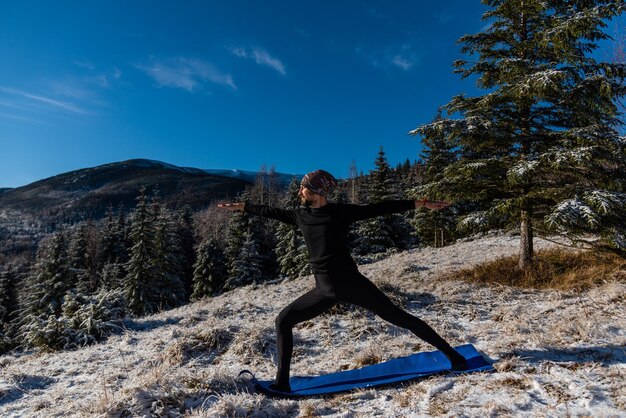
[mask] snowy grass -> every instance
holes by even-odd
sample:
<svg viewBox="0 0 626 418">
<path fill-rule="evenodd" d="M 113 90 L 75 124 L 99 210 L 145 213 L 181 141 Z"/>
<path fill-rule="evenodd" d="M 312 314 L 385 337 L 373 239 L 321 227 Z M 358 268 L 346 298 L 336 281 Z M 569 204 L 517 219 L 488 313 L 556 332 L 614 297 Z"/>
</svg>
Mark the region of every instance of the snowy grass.
<svg viewBox="0 0 626 418">
<path fill-rule="evenodd" d="M 13 353 L 0 358 L 0 416 L 19 417 L 91 416 L 288 417 L 409 416 L 624 416 L 626 397 L 623 384 L 626 373 L 626 318 L 624 312 L 626 283 L 609 277 L 604 283 L 583 291 L 520 288 L 444 279 L 447 274 L 516 253 L 520 238 L 506 235 L 495 235 L 442 248 L 424 248 L 403 252 L 359 268 L 399 304 L 428 323 L 454 344 L 472 343 L 493 362 L 497 373 L 477 373 L 459 376 L 442 375 L 377 389 L 366 389 L 337 395 L 299 400 L 273 399 L 257 393 L 247 377 L 237 377 L 241 369 L 250 369 L 262 380 L 274 377 L 276 357 L 274 319 L 282 308 L 314 285 L 312 276 L 285 282 L 239 288 L 225 294 L 153 316 L 126 322 L 126 330 L 103 343 L 69 352 L 47 353 Z M 291 375 L 314 375 L 359 367 L 431 348 L 409 332 L 389 324 L 359 308 L 339 307 L 336 311 L 298 325 L 294 331 L 294 356 Z M 549 248 L 552 244 L 537 239 L 536 248 Z"/>
</svg>

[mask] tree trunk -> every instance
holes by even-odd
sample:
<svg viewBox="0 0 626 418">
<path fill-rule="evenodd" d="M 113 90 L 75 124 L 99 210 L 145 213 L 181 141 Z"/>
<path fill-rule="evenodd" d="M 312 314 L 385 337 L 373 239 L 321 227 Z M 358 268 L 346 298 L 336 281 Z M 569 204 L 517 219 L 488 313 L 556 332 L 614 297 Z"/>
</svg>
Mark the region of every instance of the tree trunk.
<svg viewBox="0 0 626 418">
<path fill-rule="evenodd" d="M 533 256 L 533 237 L 531 213 L 529 210 L 521 210 L 520 241 L 520 254 L 518 268 L 523 269 L 530 267 Z"/>
</svg>

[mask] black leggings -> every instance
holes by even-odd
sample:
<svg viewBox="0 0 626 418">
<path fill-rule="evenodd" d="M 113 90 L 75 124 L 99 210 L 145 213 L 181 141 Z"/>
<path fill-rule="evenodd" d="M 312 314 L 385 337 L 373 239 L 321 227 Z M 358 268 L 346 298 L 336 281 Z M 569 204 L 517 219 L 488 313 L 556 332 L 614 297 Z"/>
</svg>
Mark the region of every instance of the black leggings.
<svg viewBox="0 0 626 418">
<path fill-rule="evenodd" d="M 408 329 L 418 337 L 440 350 L 449 357 L 457 355 L 449 344 L 432 329 L 428 324 L 398 307 L 381 291 L 369 280 L 357 271 L 345 271 L 340 274 L 315 274 L 316 287 L 298 298 L 280 312 L 275 321 L 277 333 L 278 365 L 277 379 L 278 383 L 287 383 L 289 379 L 291 361 L 293 349 L 293 339 L 292 328 L 297 324 L 315 318 L 329 309 L 338 302 L 345 302 L 359 306 L 371 311 L 383 319 L 397 326 Z"/>
</svg>

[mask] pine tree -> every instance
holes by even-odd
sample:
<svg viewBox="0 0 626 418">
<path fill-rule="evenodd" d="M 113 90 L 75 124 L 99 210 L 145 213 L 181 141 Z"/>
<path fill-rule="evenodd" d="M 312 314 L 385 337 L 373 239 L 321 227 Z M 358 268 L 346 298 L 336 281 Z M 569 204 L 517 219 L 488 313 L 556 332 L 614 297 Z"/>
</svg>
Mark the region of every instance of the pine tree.
<svg viewBox="0 0 626 418">
<path fill-rule="evenodd" d="M 64 298 L 74 285 L 73 280 L 73 275 L 70 269 L 67 250 L 68 244 L 67 231 L 59 230 L 52 235 L 49 240 L 41 243 L 37 253 L 35 263 L 27 279 L 25 311 L 19 322 L 18 338 L 20 342 L 27 341 L 32 337 L 33 341 L 41 338 L 46 335 L 52 335 L 51 324 L 56 324 L 57 318 L 61 315 Z"/>
<path fill-rule="evenodd" d="M 100 273 L 100 278 L 101 288 L 108 291 L 122 289 L 124 286 L 124 282 L 126 275 L 124 265 L 120 263 L 105 263 Z"/>
<path fill-rule="evenodd" d="M 17 277 L 10 266 L 4 271 L 0 272 L 0 354 L 6 352 L 14 346 L 12 339 L 12 324 L 15 320 L 18 307 L 17 302 L 17 292 L 16 285 Z"/>
<path fill-rule="evenodd" d="M 137 200 L 137 205 L 131 219 L 130 236 L 132 247 L 130 253 L 130 258 L 126 266 L 127 274 L 124 285 L 124 291 L 129 310 L 134 314 L 138 316 L 157 311 L 158 307 L 158 296 L 154 288 L 156 275 L 154 268 L 154 260 L 156 259 L 154 243 L 155 239 L 155 223 L 153 215 L 149 210 L 145 187 L 142 187 Z"/>
<path fill-rule="evenodd" d="M 626 69 L 624 64 L 599 62 L 590 55 L 600 41 L 609 36 L 602 31 L 607 21 L 623 11 L 624 1 L 595 0 L 583 1 L 483 0 L 490 9 L 484 16 L 491 23 L 482 33 L 461 37 L 462 52 L 476 57 L 473 61 L 459 60 L 453 65 L 463 77 L 477 76 L 478 86 L 486 91 L 478 97 L 456 96 L 444 107 L 447 116 L 436 122 L 421 126 L 410 133 L 424 135 L 441 134 L 452 146 L 459 149 L 460 158 L 446 169 L 444 179 L 437 185 L 450 198 L 467 199 L 478 203 L 484 209 L 463 219 L 459 225 L 490 225 L 495 219 L 507 221 L 519 227 L 521 235 L 519 261 L 520 269 L 530 266 L 533 256 L 534 225 L 547 232 L 561 231 L 575 240 L 584 232 L 600 234 L 606 244 L 626 251 L 623 208 L 626 203 L 625 186 L 625 141 L 616 132 L 619 121 L 616 103 L 626 92 L 624 84 Z"/>
<path fill-rule="evenodd" d="M 68 260 L 72 275 L 72 288 L 78 287 L 82 290 L 86 289 L 88 280 L 86 271 L 87 269 L 86 255 L 87 241 L 86 224 L 82 221 L 74 230 L 70 232 L 70 238 L 68 246 Z"/>
<path fill-rule="evenodd" d="M 192 300 L 197 300 L 203 297 L 214 295 L 221 291 L 224 286 L 227 279 L 226 261 L 222 250 L 213 238 L 209 237 L 199 245 L 197 252 L 196 263 L 194 264 L 193 291 L 191 296 Z"/>
<path fill-rule="evenodd" d="M 450 143 L 440 132 L 429 132 L 429 135 L 425 135 L 422 141 L 425 147 L 420 156 L 423 166 L 422 184 L 412 188 L 410 194 L 416 199 L 427 198 L 431 200 L 440 200 L 446 197 L 440 193 L 437 186 L 444 178 L 444 170 L 456 160 L 456 154 Z M 446 242 L 450 242 L 455 238 L 456 217 L 455 208 L 451 207 L 445 209 L 434 211 L 423 208 L 416 209 L 412 222 L 417 236 L 424 242 L 433 246 L 443 246 Z M 433 122 L 442 121 L 440 113 Z"/>
<path fill-rule="evenodd" d="M 194 249 L 195 245 L 194 228 L 191 210 L 189 206 L 177 211 L 175 226 L 177 238 L 180 246 L 182 267 L 182 278 L 185 289 L 185 300 L 188 300 L 193 291 L 194 264 L 196 255 Z"/>
<path fill-rule="evenodd" d="M 99 237 L 95 226 L 92 221 L 80 223 L 72 233 L 68 248 L 69 263 L 73 276 L 73 283 L 79 292 L 86 293 L 90 293 L 95 292 L 98 286 L 98 261 L 100 249 Z"/>
<path fill-rule="evenodd" d="M 224 290 L 231 290 L 237 287 L 259 282 L 261 278 L 261 265 L 262 261 L 258 249 L 258 245 L 252 232 L 249 228 L 245 235 L 245 240 L 238 256 L 235 260 L 232 266 L 232 272 L 224 286 Z"/>
<path fill-rule="evenodd" d="M 123 209 L 121 206 L 116 218 L 111 205 L 108 207 L 106 220 L 101 232 L 102 240 L 102 253 L 101 258 L 102 267 L 100 273 L 99 280 L 101 287 L 107 290 L 121 289 L 126 276 L 125 265 L 128 260 L 126 225 L 126 221 Z"/>
<path fill-rule="evenodd" d="M 0 327 L 4 324 L 8 324 L 13 318 L 14 313 L 17 309 L 17 299 L 16 282 L 17 278 L 12 268 L 10 266 L 4 271 L 0 272 Z"/>
<path fill-rule="evenodd" d="M 116 218 L 111 205 L 107 210 L 107 214 L 103 229 L 101 233 L 102 237 L 102 253 L 103 263 L 123 263 L 127 261 L 126 236 L 125 238 L 126 223 L 123 208 L 120 207 L 117 218 Z"/>
<path fill-rule="evenodd" d="M 310 268 L 308 262 L 308 252 L 302 235 L 297 226 L 291 225 L 284 223 L 279 223 L 276 233 L 277 243 L 275 251 L 279 266 L 280 273 L 290 278 L 296 278 L 310 273 Z M 299 191 L 300 183 L 295 177 L 291 182 L 285 195 L 282 202 L 282 207 L 286 209 L 297 209 L 300 205 Z"/>
<path fill-rule="evenodd" d="M 397 247 L 393 239 L 394 233 L 394 229 L 399 222 L 398 217 L 388 215 L 373 218 L 358 222 L 356 226 L 354 243 L 355 247 L 353 250 L 355 254 L 360 255 L 379 253 L 385 252 L 388 248 Z M 393 176 L 393 172 L 387 161 L 383 147 L 380 147 L 375 163 L 375 169 L 370 171 L 369 180 L 368 203 L 375 203 L 394 198 L 397 194 L 397 184 Z"/>
<path fill-rule="evenodd" d="M 151 261 L 151 269 L 154 274 L 154 282 L 152 286 L 154 292 L 156 296 L 156 304 L 159 309 L 169 309 L 179 306 L 186 300 L 185 295 L 183 272 L 183 265 L 184 259 L 179 240 L 173 225 L 173 221 L 168 211 L 160 205 L 156 203 L 152 205 L 152 216 L 155 220 L 155 231 L 153 244 L 154 248 L 153 258 Z"/>
<path fill-rule="evenodd" d="M 64 296 L 73 284 L 72 274 L 70 270 L 67 251 L 67 233 L 64 231 L 59 231 L 54 234 L 49 242 L 43 244 L 39 249 L 30 282 L 29 311 L 31 315 L 39 316 L 58 315 L 60 314 Z"/>
<path fill-rule="evenodd" d="M 242 211 L 236 211 L 231 213 L 229 221 L 228 229 L 226 233 L 227 239 L 227 244 L 225 250 L 225 256 L 227 264 L 227 270 L 229 278 L 233 276 L 233 267 L 238 258 L 246 238 L 246 233 L 248 226 L 249 215 Z"/>
<path fill-rule="evenodd" d="M 331 193 L 328 197 L 328 200 L 335 203 L 344 204 L 349 203 L 350 198 L 349 194 L 351 190 L 351 185 L 349 181 L 338 180 L 338 185 Z M 297 201 L 299 204 L 299 199 L 296 194 Z"/>
<path fill-rule="evenodd" d="M 613 42 L 612 61 L 616 63 L 622 64 L 626 64 L 626 33 L 624 33 L 623 27 L 620 31 L 616 26 L 615 32 L 613 36 Z M 620 116 L 621 125 L 619 129 L 621 135 L 626 135 L 626 101 L 623 97 L 619 99 L 619 105 L 621 112 Z"/>
</svg>

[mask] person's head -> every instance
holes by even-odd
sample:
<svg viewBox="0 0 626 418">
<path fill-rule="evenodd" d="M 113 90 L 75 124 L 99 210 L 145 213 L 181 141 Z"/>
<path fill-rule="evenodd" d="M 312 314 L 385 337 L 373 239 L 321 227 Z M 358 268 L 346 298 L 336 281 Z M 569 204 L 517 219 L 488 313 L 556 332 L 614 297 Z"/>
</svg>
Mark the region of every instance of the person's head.
<svg viewBox="0 0 626 418">
<path fill-rule="evenodd" d="M 325 205 L 330 194 L 338 184 L 333 175 L 323 170 L 317 170 L 305 175 L 302 180 L 300 189 L 299 196 L 303 205 L 317 207 Z"/>
</svg>

